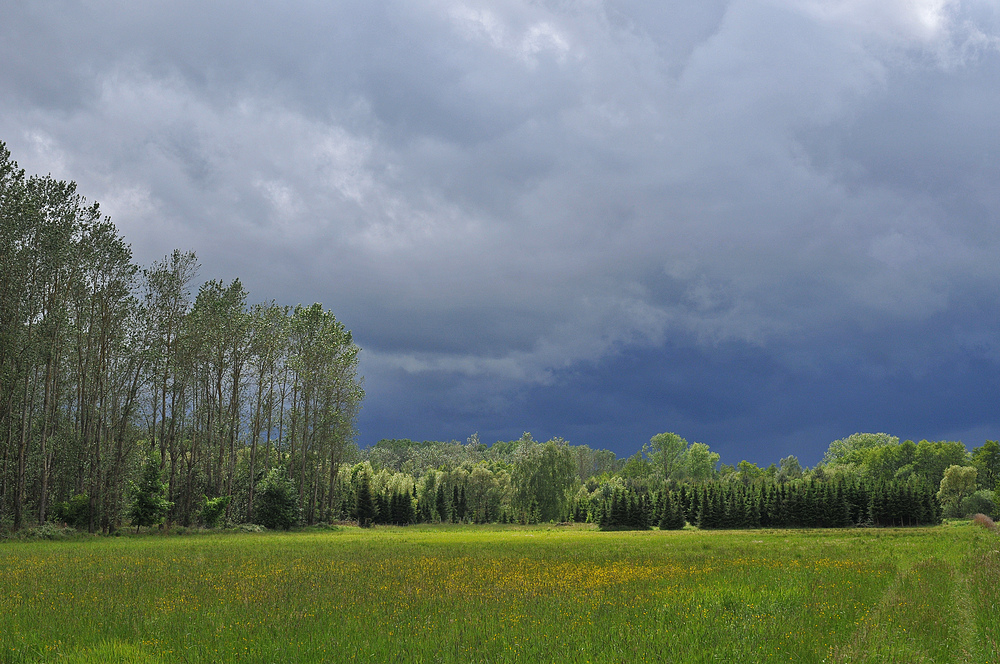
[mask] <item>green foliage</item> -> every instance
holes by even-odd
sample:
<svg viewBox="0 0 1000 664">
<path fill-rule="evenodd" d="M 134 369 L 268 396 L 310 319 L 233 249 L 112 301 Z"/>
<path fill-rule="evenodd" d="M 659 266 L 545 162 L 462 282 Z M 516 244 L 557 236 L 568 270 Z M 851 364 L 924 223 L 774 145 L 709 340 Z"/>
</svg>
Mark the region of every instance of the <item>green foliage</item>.
<svg viewBox="0 0 1000 664">
<path fill-rule="evenodd" d="M 203 495 L 202 507 L 200 513 L 201 524 L 207 528 L 215 528 L 218 524 L 219 519 L 223 516 L 232 499 L 232 496 L 222 496 L 210 499 Z"/>
<path fill-rule="evenodd" d="M 660 530 L 677 530 L 681 529 L 686 525 L 681 502 L 679 498 L 674 496 L 670 491 L 664 491 L 661 503 L 661 516 L 659 522 L 659 526 Z"/>
<path fill-rule="evenodd" d="M 522 439 L 522 445 L 519 451 L 520 457 L 515 466 L 512 478 L 516 493 L 515 500 L 519 509 L 524 513 L 531 514 L 537 509 L 538 517 L 541 521 L 561 521 L 570 513 L 568 509 L 576 473 L 573 457 L 567 443 L 561 439 L 553 439 L 542 445 L 537 445 L 527 432 Z"/>
<path fill-rule="evenodd" d="M 680 482 L 674 479 L 660 487 L 653 486 L 654 464 L 638 454 L 629 459 L 617 473 L 606 473 L 581 484 L 570 468 L 575 448 L 558 440 L 540 446 L 527 433 L 516 445 L 502 444 L 503 454 L 515 458 L 513 468 L 499 460 L 466 461 L 453 468 L 415 470 L 414 476 L 385 467 L 373 474 L 369 461 L 345 468 L 340 474 L 351 479 L 349 518 L 358 519 L 362 474 L 370 476 L 370 512 L 360 509 L 360 522 L 368 524 L 405 524 L 441 521 L 457 523 L 533 523 L 560 520 L 597 523 L 607 528 L 634 528 L 660 524 L 664 519 L 667 500 L 678 504 L 679 514 L 665 516 L 679 528 L 686 522 L 708 529 L 745 528 L 844 527 L 854 525 L 903 526 L 938 524 L 942 512 L 934 490 L 917 471 L 923 449 L 924 461 L 963 452 L 961 444 L 913 442 L 864 449 L 862 459 L 889 458 L 887 478 L 865 465 L 824 465 L 805 471 L 793 454 L 764 469 L 745 461 L 723 473 L 710 465 L 718 458 L 706 445 L 694 444 L 688 450 L 705 459 L 704 469 Z M 546 453 L 550 461 L 565 453 L 570 462 L 560 461 L 566 487 L 564 508 L 545 512 L 546 496 L 533 488 L 543 485 Z M 434 449 L 437 443 L 413 444 L 391 441 L 383 444 L 384 449 Z M 644 499 L 648 506 L 641 511 L 635 507 Z M 894 468 L 901 461 L 908 461 L 902 470 Z M 688 454 L 684 455 L 685 468 L 690 468 Z M 463 446 L 481 450 L 481 444 Z M 696 476 L 709 478 L 695 483 Z"/>
<path fill-rule="evenodd" d="M 52 523 L 45 523 L 38 526 L 24 529 L 16 534 L 16 538 L 22 540 L 57 540 L 74 539 L 79 535 L 79 531 L 72 527 L 60 527 Z"/>
<path fill-rule="evenodd" d="M 1000 480 L 1000 444 L 996 441 L 986 441 L 983 445 L 972 450 L 972 463 L 978 470 L 977 480 L 980 488 L 993 489 Z"/>
<path fill-rule="evenodd" d="M 961 500 L 959 512 L 960 516 L 969 517 L 978 513 L 993 517 L 998 515 L 996 504 L 995 495 L 993 491 L 981 489 L 966 497 Z"/>
<path fill-rule="evenodd" d="M 797 458 L 793 454 L 779 460 L 779 467 L 776 479 L 780 482 L 785 482 L 802 478 L 803 472 L 800 464 Z"/>
<path fill-rule="evenodd" d="M 686 471 L 688 477 L 697 482 L 707 481 L 713 477 L 720 459 L 720 454 L 711 452 L 708 445 L 701 443 L 692 443 L 688 449 L 686 457 Z"/>
<path fill-rule="evenodd" d="M 133 497 L 129 515 L 132 524 L 136 526 L 137 532 L 140 527 L 148 527 L 162 523 L 174 503 L 163 498 L 167 486 L 161 481 L 158 463 L 151 458 L 144 467 L 139 484 L 133 483 Z"/>
<path fill-rule="evenodd" d="M 619 473 L 624 479 L 636 482 L 644 482 L 651 477 L 655 467 L 650 462 L 643 458 L 641 452 L 637 453 L 628 458 Z"/>
<path fill-rule="evenodd" d="M 861 463 L 867 450 L 886 446 L 897 445 L 899 441 L 898 437 L 883 433 L 856 433 L 845 438 L 831 442 L 826 453 L 823 458 L 823 462 L 827 464 L 840 464 Z"/>
<path fill-rule="evenodd" d="M 77 529 L 85 528 L 89 524 L 91 512 L 89 495 L 84 494 L 77 494 L 67 501 L 62 501 L 58 502 L 53 505 L 53 516 L 56 521 L 65 523 L 70 526 Z"/>
<path fill-rule="evenodd" d="M 913 463 L 915 471 L 920 477 L 934 486 L 938 486 L 943 479 L 946 469 L 951 465 L 969 466 L 969 456 L 965 447 L 961 442 L 951 441 L 940 441 L 934 442 L 921 440 L 917 445 Z"/>
<path fill-rule="evenodd" d="M 256 503 L 254 507 L 254 522 L 272 530 L 287 530 L 299 523 L 300 511 L 298 493 L 294 482 L 288 477 L 284 468 L 276 467 L 271 470 L 258 484 L 256 488 Z"/>
<path fill-rule="evenodd" d="M 372 496 L 370 475 L 366 472 L 363 472 L 360 477 L 360 482 L 357 494 L 357 501 L 356 516 L 358 523 L 361 527 L 370 527 L 375 521 L 377 514 L 376 506 Z"/>
<path fill-rule="evenodd" d="M 937 496 L 945 511 L 943 516 L 950 517 L 964 516 L 961 512 L 961 503 L 962 499 L 973 494 L 976 488 L 977 469 L 972 466 L 964 466 L 952 465 L 945 470 Z"/>
<path fill-rule="evenodd" d="M 685 461 L 688 448 L 688 442 L 677 434 L 670 432 L 653 435 L 650 440 L 643 448 L 643 452 L 650 462 L 659 472 L 663 480 L 682 479 L 686 471 Z"/>
<path fill-rule="evenodd" d="M 649 529 L 654 517 L 654 509 L 648 493 L 630 488 L 615 488 L 605 502 L 599 521 L 600 527 L 605 530 L 645 530 Z"/>
<path fill-rule="evenodd" d="M 245 523 L 234 526 L 231 530 L 240 533 L 259 533 L 266 532 L 266 528 L 259 524 Z"/>
<path fill-rule="evenodd" d="M 850 437 L 832 442 L 824 458 L 824 473 L 845 474 L 853 475 L 870 483 L 887 482 L 895 480 L 904 481 L 913 478 L 936 487 L 940 484 L 946 468 L 951 465 L 967 466 L 971 460 L 963 443 L 952 441 L 932 441 L 922 440 L 918 443 L 909 440 L 899 443 L 898 438 L 884 434 L 854 434 Z M 984 462 L 989 454 L 983 454 Z"/>
<path fill-rule="evenodd" d="M 766 471 L 753 463 L 743 460 L 738 463 L 736 469 L 738 479 L 745 484 L 750 484 L 763 479 L 766 475 Z"/>
</svg>

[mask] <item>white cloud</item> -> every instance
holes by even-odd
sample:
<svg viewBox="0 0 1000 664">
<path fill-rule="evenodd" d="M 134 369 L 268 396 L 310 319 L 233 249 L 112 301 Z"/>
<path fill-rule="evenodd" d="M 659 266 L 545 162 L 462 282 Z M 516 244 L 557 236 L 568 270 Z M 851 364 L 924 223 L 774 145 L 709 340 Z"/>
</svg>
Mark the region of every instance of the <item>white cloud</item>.
<svg viewBox="0 0 1000 664">
<path fill-rule="evenodd" d="M 518 12 L 511 18 L 520 23 L 527 22 L 524 26 L 512 25 L 489 9 L 472 7 L 464 4 L 455 4 L 450 12 L 456 31 L 467 39 L 484 42 L 493 48 L 506 53 L 529 67 L 537 66 L 539 56 L 549 54 L 555 57 L 557 61 L 564 61 L 571 51 L 571 44 L 564 32 L 551 22 L 544 20 L 534 20 L 524 15 L 530 12 Z"/>
<path fill-rule="evenodd" d="M 789 5 L 802 7 L 805 11 L 823 21 L 843 25 L 854 31 L 884 39 L 929 43 L 947 36 L 951 25 L 951 15 L 959 3 L 955 0 L 791 0 Z"/>
</svg>

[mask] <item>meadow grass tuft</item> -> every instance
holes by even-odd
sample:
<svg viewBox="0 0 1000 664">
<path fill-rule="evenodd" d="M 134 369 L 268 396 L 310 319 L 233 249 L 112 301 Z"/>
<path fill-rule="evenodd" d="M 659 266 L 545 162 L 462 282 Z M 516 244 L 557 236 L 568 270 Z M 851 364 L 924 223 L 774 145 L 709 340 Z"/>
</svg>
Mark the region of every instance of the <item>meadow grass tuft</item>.
<svg viewBox="0 0 1000 664">
<path fill-rule="evenodd" d="M 977 513 L 972 517 L 972 522 L 977 525 L 991 531 L 997 531 L 997 524 L 988 516 L 981 513 Z"/>
<path fill-rule="evenodd" d="M 575 662 L 709 662 L 997 661 L 1000 655 L 993 632 L 1000 585 L 1000 539 L 968 522 L 932 528 L 887 530 L 599 532 L 585 527 L 432 527 L 319 530 L 295 533 L 229 533 L 191 537 L 145 537 L 72 541 L 8 542 L 0 545 L 0 662 L 222 662 L 329 661 L 492 662 L 558 661 Z"/>
</svg>

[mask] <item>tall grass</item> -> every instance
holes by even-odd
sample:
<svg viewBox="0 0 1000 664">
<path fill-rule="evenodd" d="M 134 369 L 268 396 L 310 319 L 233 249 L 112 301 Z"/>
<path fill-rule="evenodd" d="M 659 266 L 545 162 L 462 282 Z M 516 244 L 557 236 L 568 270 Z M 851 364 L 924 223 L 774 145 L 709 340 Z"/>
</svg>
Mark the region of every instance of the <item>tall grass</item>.
<svg viewBox="0 0 1000 664">
<path fill-rule="evenodd" d="M 138 662 L 299 661 L 521 662 L 530 661 L 603 662 L 915 661 L 997 662 L 1000 653 L 993 635 L 1000 577 L 1000 537 L 980 528 L 950 525 L 912 530 L 598 532 L 582 528 L 415 527 L 311 533 L 147 537 L 68 542 L 7 543 L 0 546 L 0 661 Z"/>
</svg>

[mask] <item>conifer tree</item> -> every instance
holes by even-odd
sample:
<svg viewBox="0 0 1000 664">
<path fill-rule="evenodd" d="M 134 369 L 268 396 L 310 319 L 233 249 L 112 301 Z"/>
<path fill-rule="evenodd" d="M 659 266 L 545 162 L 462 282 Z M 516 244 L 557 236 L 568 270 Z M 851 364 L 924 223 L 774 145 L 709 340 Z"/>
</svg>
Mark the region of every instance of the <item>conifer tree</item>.
<svg viewBox="0 0 1000 664">
<path fill-rule="evenodd" d="M 376 507 L 371 492 L 370 480 L 366 472 L 362 474 L 357 496 L 357 518 L 359 526 L 364 527 L 370 527 L 374 522 L 376 515 Z"/>
<path fill-rule="evenodd" d="M 692 517 L 691 499 L 691 495 L 686 485 L 681 485 L 679 496 L 680 507 L 685 519 L 692 522 L 696 520 Z"/>
<path fill-rule="evenodd" d="M 460 520 L 464 520 L 466 518 L 468 510 L 468 506 L 466 492 L 464 484 L 460 491 L 458 505 L 458 511 Z"/>
<path fill-rule="evenodd" d="M 450 516 L 448 508 L 448 503 L 443 483 L 439 483 L 436 492 L 436 507 L 438 520 L 441 522 L 445 522 L 449 520 Z"/>
<path fill-rule="evenodd" d="M 664 490 L 662 501 L 662 515 L 659 524 L 660 530 L 670 530 L 683 529 L 685 522 L 682 511 L 681 502 L 679 497 L 675 498 L 671 496 L 670 492 Z"/>
</svg>

